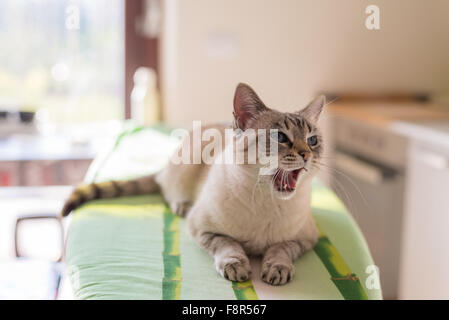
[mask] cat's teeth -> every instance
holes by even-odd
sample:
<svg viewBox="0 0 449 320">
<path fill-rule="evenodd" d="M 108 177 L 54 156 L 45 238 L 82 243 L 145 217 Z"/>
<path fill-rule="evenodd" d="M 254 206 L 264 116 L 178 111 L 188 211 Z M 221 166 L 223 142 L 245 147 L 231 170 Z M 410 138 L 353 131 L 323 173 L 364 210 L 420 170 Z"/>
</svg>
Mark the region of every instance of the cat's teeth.
<svg viewBox="0 0 449 320">
<path fill-rule="evenodd" d="M 284 189 L 287 189 L 288 185 L 286 184 L 284 184 Z"/>
</svg>

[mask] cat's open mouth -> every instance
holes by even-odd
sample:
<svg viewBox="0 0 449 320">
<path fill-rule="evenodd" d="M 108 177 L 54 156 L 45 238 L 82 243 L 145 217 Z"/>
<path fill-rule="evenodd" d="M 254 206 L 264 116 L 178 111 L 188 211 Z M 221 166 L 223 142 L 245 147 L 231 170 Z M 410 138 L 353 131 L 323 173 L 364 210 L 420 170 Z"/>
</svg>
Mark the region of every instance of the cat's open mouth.
<svg viewBox="0 0 449 320">
<path fill-rule="evenodd" d="M 303 170 L 305 170 L 304 166 L 303 168 L 292 170 L 287 171 L 280 168 L 276 171 L 275 175 L 274 184 L 275 189 L 279 192 L 285 192 L 287 193 L 295 191 L 297 181 L 299 173 Z"/>
</svg>

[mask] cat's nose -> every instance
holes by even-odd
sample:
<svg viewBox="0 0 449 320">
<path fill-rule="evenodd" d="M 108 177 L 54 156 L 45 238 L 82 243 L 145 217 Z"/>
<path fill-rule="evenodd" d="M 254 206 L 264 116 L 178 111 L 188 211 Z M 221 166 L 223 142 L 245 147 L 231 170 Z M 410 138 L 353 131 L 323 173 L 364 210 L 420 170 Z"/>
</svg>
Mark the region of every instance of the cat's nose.
<svg viewBox="0 0 449 320">
<path fill-rule="evenodd" d="M 310 155 L 310 152 L 306 151 L 300 151 L 299 154 L 304 160 L 305 161 L 307 161 Z"/>
</svg>

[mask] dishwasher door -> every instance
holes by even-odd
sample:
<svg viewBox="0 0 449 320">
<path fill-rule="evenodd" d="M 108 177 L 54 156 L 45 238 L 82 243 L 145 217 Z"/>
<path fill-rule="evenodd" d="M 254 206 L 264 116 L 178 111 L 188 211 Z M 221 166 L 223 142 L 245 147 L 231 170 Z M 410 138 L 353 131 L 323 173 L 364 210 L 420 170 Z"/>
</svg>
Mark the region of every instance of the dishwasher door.
<svg viewBox="0 0 449 320">
<path fill-rule="evenodd" d="M 367 241 L 375 263 L 379 270 L 384 299 L 396 299 L 398 294 L 398 283 L 399 255 L 401 235 L 401 223 L 403 207 L 403 200 L 404 178 L 402 173 L 394 169 L 383 166 L 341 149 L 337 149 L 331 183 L 333 189 L 344 203 L 359 225 Z"/>
</svg>

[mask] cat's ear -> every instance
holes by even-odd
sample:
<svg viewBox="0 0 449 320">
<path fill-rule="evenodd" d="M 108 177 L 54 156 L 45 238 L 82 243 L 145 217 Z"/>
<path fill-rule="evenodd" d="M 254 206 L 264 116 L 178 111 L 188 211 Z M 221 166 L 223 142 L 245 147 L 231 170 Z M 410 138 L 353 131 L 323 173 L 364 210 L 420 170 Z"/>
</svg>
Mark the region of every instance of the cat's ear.
<svg viewBox="0 0 449 320">
<path fill-rule="evenodd" d="M 318 120 L 320 115 L 326 102 L 326 99 L 324 95 L 320 95 L 320 96 L 316 98 L 307 105 L 303 110 L 299 111 L 299 114 L 303 117 L 309 120 L 315 124 Z"/>
<path fill-rule="evenodd" d="M 257 118 L 259 114 L 268 109 L 261 100 L 252 88 L 248 85 L 243 83 L 239 83 L 235 91 L 234 102 L 234 111 L 235 127 L 245 130 L 249 127 L 251 121 Z"/>
</svg>

